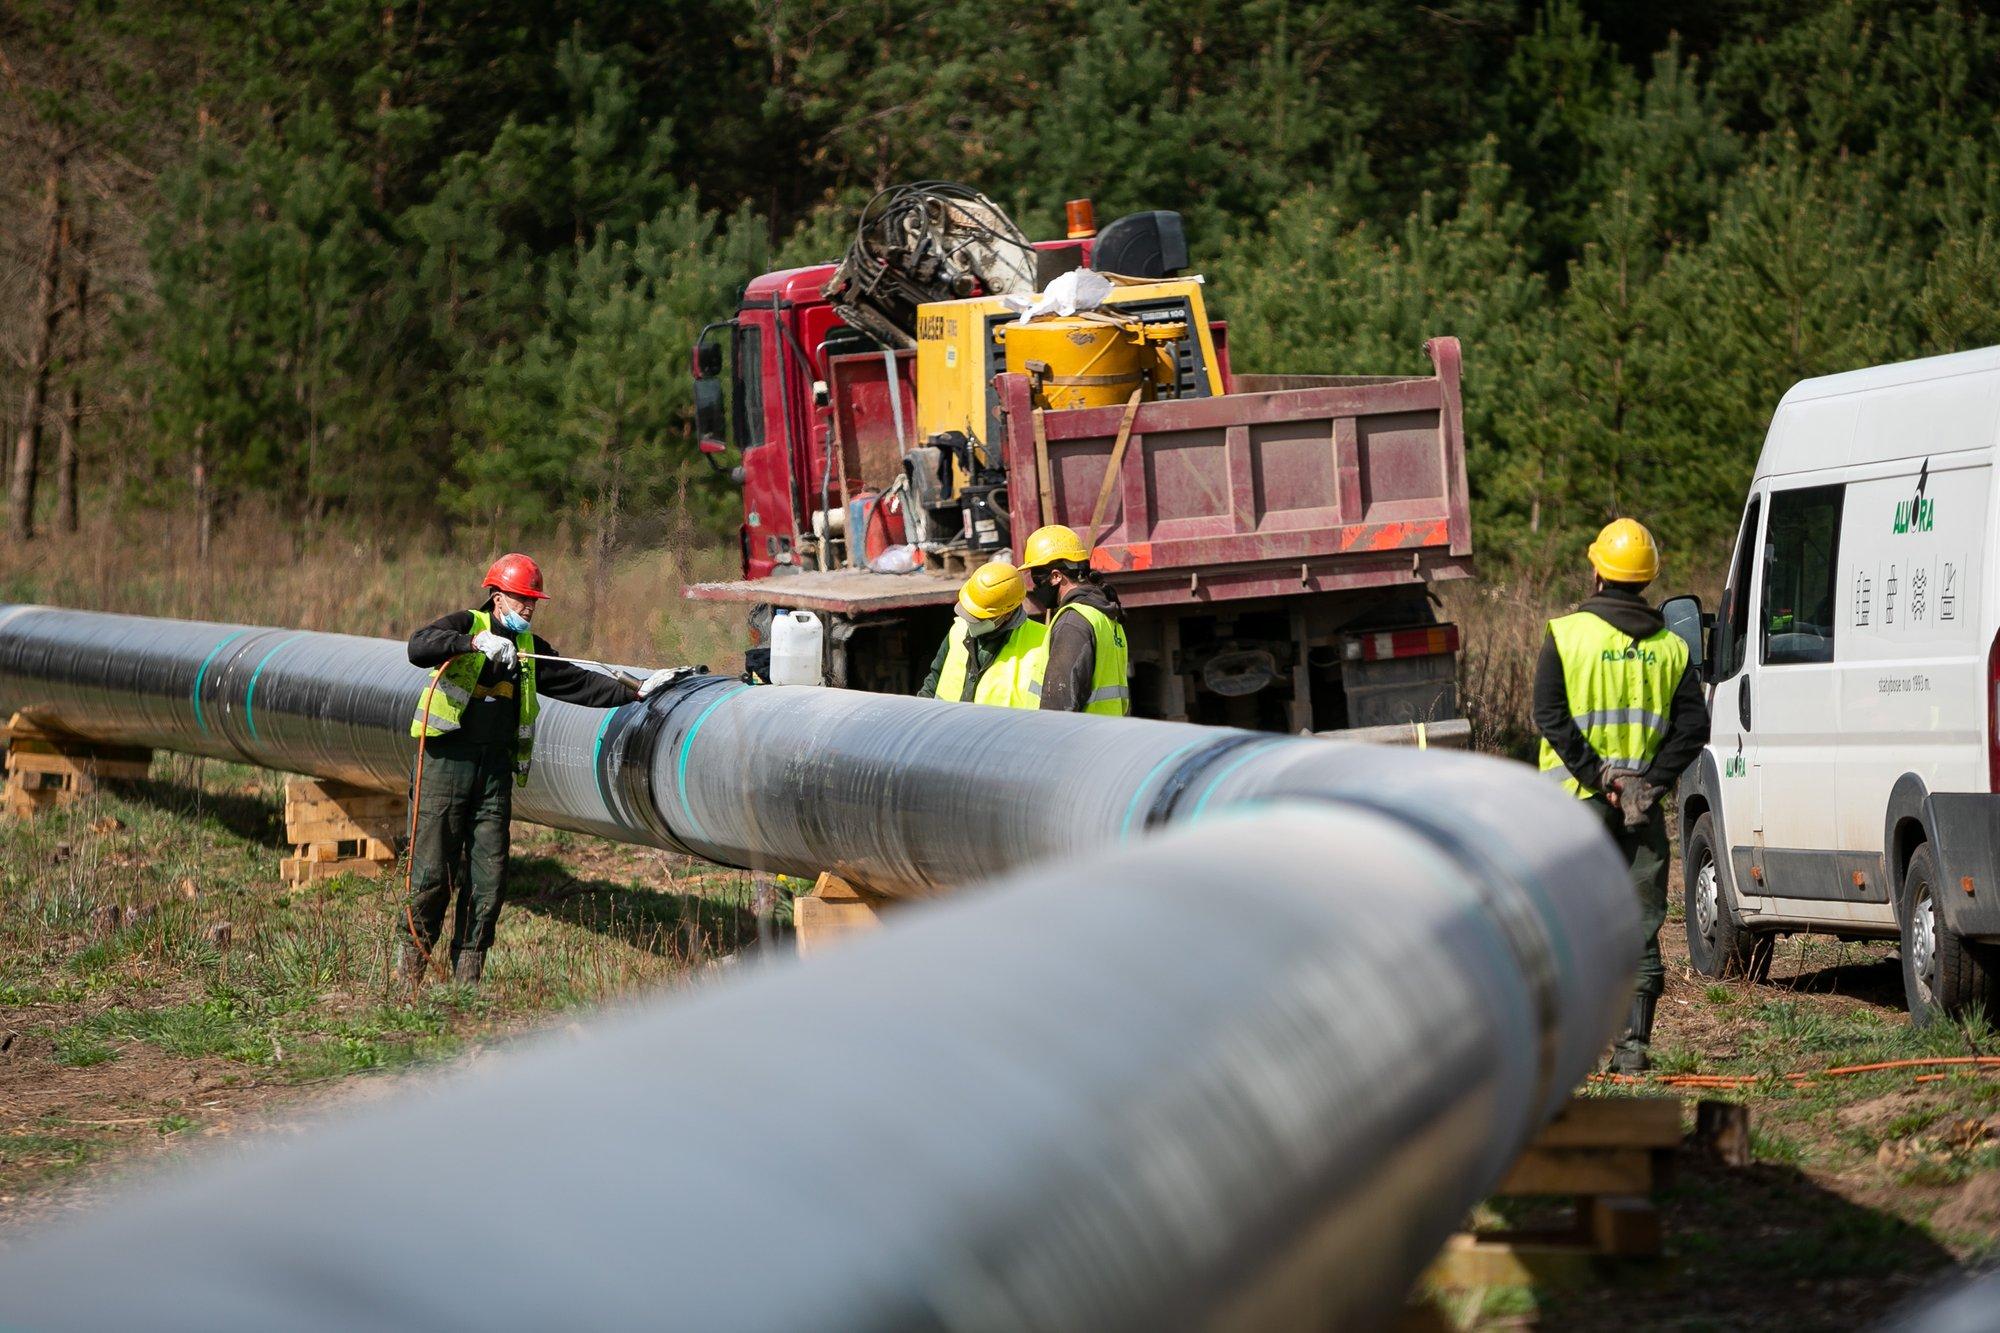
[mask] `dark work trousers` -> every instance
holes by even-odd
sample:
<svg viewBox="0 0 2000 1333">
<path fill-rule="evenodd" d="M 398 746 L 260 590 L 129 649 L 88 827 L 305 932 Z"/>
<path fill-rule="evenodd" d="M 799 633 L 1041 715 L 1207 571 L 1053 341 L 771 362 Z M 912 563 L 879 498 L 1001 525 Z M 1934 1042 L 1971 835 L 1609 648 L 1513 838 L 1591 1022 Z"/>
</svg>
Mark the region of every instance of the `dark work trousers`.
<svg viewBox="0 0 2000 1333">
<path fill-rule="evenodd" d="M 457 898 L 451 949 L 454 966 L 463 951 L 483 952 L 491 946 L 504 897 L 514 787 L 511 746 L 503 744 L 452 747 L 426 754 L 413 844 L 410 911 L 416 933 L 427 951 L 436 942 L 454 886 Z"/>
<path fill-rule="evenodd" d="M 1645 942 L 1635 988 L 1637 994 L 1658 998 L 1664 990 L 1664 974 L 1658 938 L 1666 917 L 1670 854 L 1664 809 L 1657 804 L 1650 810 L 1645 825 L 1635 830 L 1626 830 L 1623 814 L 1600 794 L 1588 799 L 1617 845 L 1629 869 L 1630 884 L 1638 902 Z"/>
</svg>

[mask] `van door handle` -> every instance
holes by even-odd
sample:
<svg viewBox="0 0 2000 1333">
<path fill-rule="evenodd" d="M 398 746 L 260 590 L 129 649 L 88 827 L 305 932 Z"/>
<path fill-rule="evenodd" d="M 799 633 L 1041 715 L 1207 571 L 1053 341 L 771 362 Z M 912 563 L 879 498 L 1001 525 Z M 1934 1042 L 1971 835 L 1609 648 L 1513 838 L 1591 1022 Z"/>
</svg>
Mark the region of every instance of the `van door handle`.
<svg viewBox="0 0 2000 1333">
<path fill-rule="evenodd" d="M 1740 725 L 1744 731 L 1750 730 L 1752 725 L 1751 690 L 1747 674 L 1739 680 L 1738 702 Z"/>
</svg>

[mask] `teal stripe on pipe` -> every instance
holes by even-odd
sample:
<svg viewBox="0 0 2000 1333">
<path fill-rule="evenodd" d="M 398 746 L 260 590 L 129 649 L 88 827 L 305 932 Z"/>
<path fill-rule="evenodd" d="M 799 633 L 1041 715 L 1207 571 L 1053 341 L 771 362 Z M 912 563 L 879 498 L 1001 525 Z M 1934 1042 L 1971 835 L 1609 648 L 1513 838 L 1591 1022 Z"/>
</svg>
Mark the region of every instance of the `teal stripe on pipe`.
<svg viewBox="0 0 2000 1333">
<path fill-rule="evenodd" d="M 300 638 L 303 634 L 293 634 L 274 646 L 259 662 L 253 672 L 246 690 L 245 703 L 245 713 L 246 721 L 252 740 L 259 740 L 254 717 L 254 694 L 258 680 L 265 668 L 275 655 L 290 643 Z"/>
<path fill-rule="evenodd" d="M 216 656 L 224 647 L 250 632 L 246 629 L 238 629 L 225 637 L 214 646 L 200 664 L 192 690 L 193 713 L 197 724 L 205 734 L 210 730 L 203 715 L 201 694 L 206 672 Z"/>
<path fill-rule="evenodd" d="M 701 840 L 707 841 L 707 835 L 694 815 L 687 795 L 686 770 L 689 755 L 694 738 L 705 721 L 721 703 L 752 687 L 748 685 L 739 685 L 719 696 L 698 716 L 681 743 L 676 765 L 676 783 L 683 812 L 691 828 Z"/>
<path fill-rule="evenodd" d="M 592 772 L 599 796 L 608 813 L 614 807 L 605 786 L 604 775 L 601 765 L 601 752 L 603 740 L 609 724 L 621 709 L 606 709 L 594 736 L 592 755 Z"/>
</svg>

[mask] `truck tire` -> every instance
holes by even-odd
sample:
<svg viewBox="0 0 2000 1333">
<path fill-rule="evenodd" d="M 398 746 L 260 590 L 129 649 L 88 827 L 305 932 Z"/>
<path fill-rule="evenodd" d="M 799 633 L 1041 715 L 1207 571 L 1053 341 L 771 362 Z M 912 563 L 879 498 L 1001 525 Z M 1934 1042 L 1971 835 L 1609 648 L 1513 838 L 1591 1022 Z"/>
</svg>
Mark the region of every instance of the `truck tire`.
<svg viewBox="0 0 2000 1333">
<path fill-rule="evenodd" d="M 1719 978 L 1742 976 L 1748 969 L 1754 939 L 1737 914 L 1733 897 L 1716 855 L 1712 817 L 1705 812 L 1696 820 L 1685 841 L 1683 863 L 1685 928 L 1691 964 L 1700 975 Z"/>
<path fill-rule="evenodd" d="M 1920 1027 L 1959 1016 L 1975 1006 L 1985 1006 L 1989 1018 L 1995 1015 L 1996 977 L 1988 947 L 1962 938 L 1948 928 L 1936 904 L 1936 888 L 1939 878 L 1934 854 L 1926 843 L 1915 851 L 1904 875 L 1898 905 L 1901 964 L 1908 1008 L 1913 1026 Z"/>
</svg>

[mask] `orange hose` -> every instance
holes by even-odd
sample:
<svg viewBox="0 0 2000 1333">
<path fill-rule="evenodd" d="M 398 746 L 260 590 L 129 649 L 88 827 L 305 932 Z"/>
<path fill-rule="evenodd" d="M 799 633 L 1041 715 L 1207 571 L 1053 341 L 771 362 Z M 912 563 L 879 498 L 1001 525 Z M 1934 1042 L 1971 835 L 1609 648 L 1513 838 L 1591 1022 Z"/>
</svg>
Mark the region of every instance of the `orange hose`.
<svg viewBox="0 0 2000 1333">
<path fill-rule="evenodd" d="M 1818 1079 L 1900 1069 L 1933 1068 L 1937 1066 L 2000 1068 L 2000 1055 L 1914 1058 L 1835 1067 L 1817 1071 L 1794 1071 L 1780 1075 L 1734 1074 L 1660 1074 L 1649 1078 L 1637 1075 L 1607 1073 L 1592 1076 L 1593 1080 L 1618 1084 L 1652 1083 L 1659 1086 L 1722 1091 L 1743 1089 L 1768 1080 L 1782 1079 L 1792 1086 L 1804 1086 Z M 1944 1078 L 1947 1073 L 1917 1075 L 1917 1081 L 1933 1081 Z"/>
</svg>

